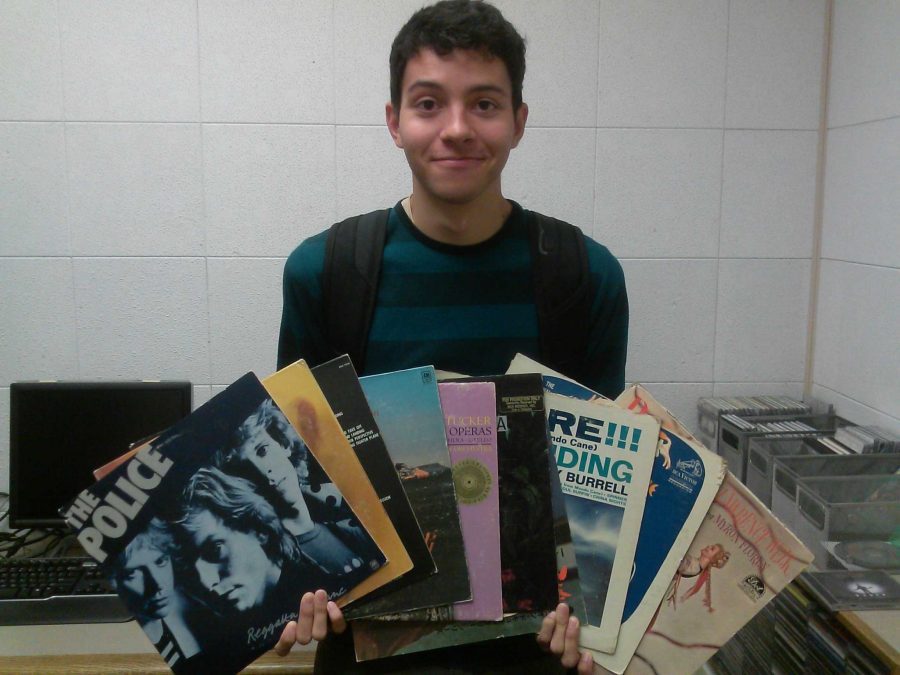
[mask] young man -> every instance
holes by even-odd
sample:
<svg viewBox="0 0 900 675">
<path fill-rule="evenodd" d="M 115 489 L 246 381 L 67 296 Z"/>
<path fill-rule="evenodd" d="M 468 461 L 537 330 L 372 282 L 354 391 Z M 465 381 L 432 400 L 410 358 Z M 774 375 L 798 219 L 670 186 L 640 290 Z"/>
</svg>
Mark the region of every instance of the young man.
<svg viewBox="0 0 900 675">
<path fill-rule="evenodd" d="M 304 460 L 291 456 L 306 449 L 288 421 L 271 400 L 267 399 L 244 422 L 233 435 L 230 444 L 216 454 L 216 464 L 226 472 L 246 478 L 255 484 L 258 492 L 266 496 L 280 518 L 285 529 L 295 537 L 305 558 L 320 569 L 329 585 L 325 589 L 333 597 L 357 585 L 383 564 L 383 557 L 366 532 L 335 508 L 329 518 L 313 518 L 301 486 L 300 475 L 308 475 Z"/>
<path fill-rule="evenodd" d="M 418 11 L 399 32 L 391 49 L 391 100 L 386 106 L 386 124 L 395 144 L 404 151 L 412 173 L 412 195 L 395 205 L 389 215 L 375 306 L 366 346 L 364 374 L 431 364 L 440 369 L 476 375 L 503 373 L 516 351 L 542 358 L 529 227 L 535 216 L 502 196 L 501 175 L 510 152 L 523 137 L 529 107 L 522 101 L 525 45 L 521 37 L 493 6 L 469 0 L 448 0 Z M 542 660 L 533 638 L 514 639 L 355 665 L 345 622 L 338 608 L 319 593 L 302 597 L 299 621 L 287 626 L 277 649 L 285 654 L 295 640 L 303 644 L 333 634 L 318 647 L 316 672 L 427 672 L 430 664 L 442 664 L 442 672 L 495 672 L 506 665 L 510 672 L 552 672 L 553 664 Z M 591 284 L 590 309 L 576 319 L 587 331 L 587 346 L 578 359 L 577 380 L 611 397 L 623 389 L 628 311 L 622 268 L 606 248 L 585 237 Z M 328 310 L 322 298 L 327 232 L 304 241 L 287 259 L 284 278 L 284 305 L 278 355 L 279 368 L 301 357 L 314 365 L 340 353 L 326 326 Z M 579 660 L 577 619 L 569 619 L 568 608 L 562 604 L 546 618 L 537 643 L 559 658 L 556 663 L 588 674 L 593 668 L 589 654 Z"/>
<path fill-rule="evenodd" d="M 162 521 L 152 518 L 145 531 L 135 537 L 124 549 L 114 564 L 112 577 L 115 585 L 125 603 L 145 632 L 163 656 L 168 666 L 176 672 L 185 670 L 188 659 L 195 656 L 201 649 L 196 637 L 185 619 L 188 601 L 177 587 L 173 559 L 177 548 L 172 534 Z"/>
</svg>

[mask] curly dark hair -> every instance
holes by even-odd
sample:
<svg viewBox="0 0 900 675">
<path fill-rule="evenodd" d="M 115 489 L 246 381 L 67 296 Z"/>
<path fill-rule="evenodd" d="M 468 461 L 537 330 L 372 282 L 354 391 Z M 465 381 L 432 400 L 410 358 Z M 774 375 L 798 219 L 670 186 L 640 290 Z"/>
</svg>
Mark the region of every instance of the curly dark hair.
<svg viewBox="0 0 900 675">
<path fill-rule="evenodd" d="M 506 66 L 511 81 L 513 109 L 517 111 L 522 103 L 522 89 L 525 72 L 525 41 L 510 22 L 506 20 L 497 8 L 479 0 L 442 0 L 415 13 L 400 30 L 393 42 L 390 55 L 390 87 L 391 101 L 396 110 L 400 108 L 402 94 L 402 81 L 408 61 L 424 48 L 429 48 L 439 55 L 446 55 L 457 49 L 478 51 L 487 56 L 501 59 Z"/>
</svg>

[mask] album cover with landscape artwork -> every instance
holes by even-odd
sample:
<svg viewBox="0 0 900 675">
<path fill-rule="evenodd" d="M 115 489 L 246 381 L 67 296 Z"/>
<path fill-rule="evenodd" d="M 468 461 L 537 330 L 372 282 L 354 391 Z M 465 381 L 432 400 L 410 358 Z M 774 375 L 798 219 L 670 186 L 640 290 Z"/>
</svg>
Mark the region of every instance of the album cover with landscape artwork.
<svg viewBox="0 0 900 675">
<path fill-rule="evenodd" d="M 413 564 L 412 570 L 344 609 L 346 618 L 357 618 L 371 614 L 368 605 L 370 600 L 408 583 L 434 574 L 436 567 L 400 478 L 395 468 L 369 406 L 350 358 L 344 355 L 312 368 L 312 372 L 330 405 L 350 445 L 358 458 L 397 532 Z"/>
<path fill-rule="evenodd" d="M 402 482 L 437 568 L 437 573 L 404 586 L 365 604 L 371 615 L 399 612 L 450 604 L 471 598 L 471 594 L 456 495 L 434 368 L 428 366 L 363 377 L 360 381 L 376 422 Z"/>
</svg>

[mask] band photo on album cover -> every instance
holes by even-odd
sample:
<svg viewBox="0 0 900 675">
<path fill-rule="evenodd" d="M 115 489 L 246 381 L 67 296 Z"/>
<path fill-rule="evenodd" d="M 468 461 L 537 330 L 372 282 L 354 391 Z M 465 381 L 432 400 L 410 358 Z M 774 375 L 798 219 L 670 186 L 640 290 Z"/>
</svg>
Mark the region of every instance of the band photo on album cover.
<svg viewBox="0 0 900 675">
<path fill-rule="evenodd" d="M 285 624 L 295 618 L 303 592 L 323 588 L 331 599 L 339 598 L 386 563 L 384 556 L 305 445 L 254 375 L 249 374 L 154 440 L 83 493 L 63 513 L 84 547 L 106 569 L 116 591 L 174 672 L 236 672 L 275 644 Z"/>
</svg>

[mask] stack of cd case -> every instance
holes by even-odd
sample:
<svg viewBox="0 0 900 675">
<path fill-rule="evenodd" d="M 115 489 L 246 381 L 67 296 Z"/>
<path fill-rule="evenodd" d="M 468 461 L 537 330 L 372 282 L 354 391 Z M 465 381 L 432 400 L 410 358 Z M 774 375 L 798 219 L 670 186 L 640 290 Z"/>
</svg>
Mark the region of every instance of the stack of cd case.
<svg viewBox="0 0 900 675">
<path fill-rule="evenodd" d="M 773 600 L 775 615 L 773 632 L 774 636 L 771 668 L 752 672 L 795 673 L 849 673 L 871 675 L 889 675 L 892 666 L 882 661 L 842 624 L 837 615 L 833 613 L 809 587 L 807 574 L 803 574 Z"/>
<path fill-rule="evenodd" d="M 768 672 L 775 646 L 774 632 L 775 612 L 774 602 L 768 604 L 761 610 L 716 653 L 712 660 L 714 670 L 718 673 L 732 675 L 742 675 L 746 673 L 759 673 Z"/>
<path fill-rule="evenodd" d="M 833 435 L 837 428 L 850 423 L 846 420 L 830 412 L 826 414 L 810 414 L 783 416 L 744 416 L 733 414 L 723 414 L 719 420 L 718 453 L 725 460 L 729 470 L 742 482 L 746 483 L 747 468 L 750 440 L 757 437 L 810 437 Z"/>
<path fill-rule="evenodd" d="M 775 613 L 773 633 L 774 647 L 772 657 L 773 672 L 798 673 L 804 672 L 804 665 L 807 660 L 808 646 L 806 640 L 806 635 L 809 618 L 816 610 L 815 602 L 795 583 L 791 583 L 771 601 Z"/>
<path fill-rule="evenodd" d="M 849 425 L 836 430 L 835 439 L 855 453 L 860 454 L 900 452 L 900 437 L 878 427 Z"/>
<path fill-rule="evenodd" d="M 809 414 L 813 413 L 812 406 L 787 396 L 775 395 L 762 395 L 758 396 L 730 397 L 705 397 L 698 399 L 698 437 L 708 448 L 715 450 L 718 437 L 719 417 L 724 414 L 735 414 L 747 417 L 761 415 L 786 415 Z"/>
</svg>

